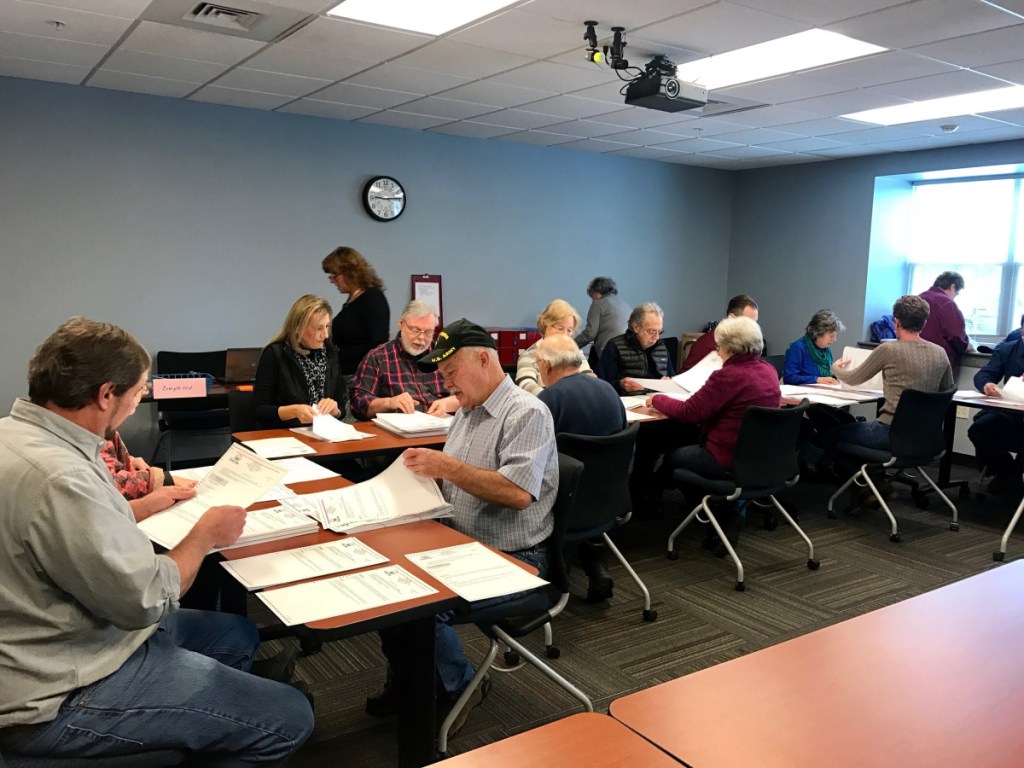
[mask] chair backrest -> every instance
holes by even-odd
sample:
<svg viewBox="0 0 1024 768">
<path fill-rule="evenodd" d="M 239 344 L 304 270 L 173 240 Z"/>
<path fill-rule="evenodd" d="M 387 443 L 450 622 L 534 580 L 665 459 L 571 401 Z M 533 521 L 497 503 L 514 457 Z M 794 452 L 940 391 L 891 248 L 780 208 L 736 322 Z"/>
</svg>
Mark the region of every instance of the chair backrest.
<svg viewBox="0 0 1024 768">
<path fill-rule="evenodd" d="M 223 408 L 226 404 L 222 395 L 218 397 L 157 400 L 162 422 L 162 429 L 191 430 L 203 430 L 228 427 L 228 415 Z M 181 352 L 159 351 L 156 357 L 155 374 L 176 374 L 194 372 L 208 374 L 219 380 L 223 378 L 225 370 L 226 350 L 202 352 Z"/>
<path fill-rule="evenodd" d="M 945 441 L 943 431 L 944 418 L 955 391 L 929 393 L 909 389 L 902 392 L 894 415 L 890 430 L 890 451 L 894 456 L 904 458 L 918 458 L 929 461 L 940 455 L 945 449 Z"/>
<path fill-rule="evenodd" d="M 674 372 L 678 370 L 677 363 L 679 359 L 679 338 L 674 336 L 665 336 L 661 339 L 664 344 L 668 352 L 669 358 L 670 372 Z"/>
<path fill-rule="evenodd" d="M 769 488 L 783 485 L 799 473 L 799 465 L 796 446 L 804 413 L 810 405 L 805 398 L 799 405 L 791 408 L 770 408 L 754 406 L 748 407 L 742 421 L 734 454 L 733 474 L 736 485 L 744 489 Z"/>
<path fill-rule="evenodd" d="M 563 545 L 576 494 L 579 487 L 584 465 L 575 458 L 559 453 L 558 457 L 559 473 L 559 487 L 552 510 L 554 525 L 552 533 L 548 540 L 548 552 L 549 564 L 547 578 L 561 593 L 567 593 L 569 589 L 569 580 L 563 552 Z"/>
<path fill-rule="evenodd" d="M 228 396 L 229 418 L 229 428 L 232 433 L 246 431 L 258 430 L 258 426 L 255 412 L 254 393 L 250 391 L 236 391 L 229 392 Z"/>
<path fill-rule="evenodd" d="M 584 468 L 568 525 L 568 531 L 582 531 L 602 527 L 608 531 L 615 523 L 615 519 L 631 511 L 631 500 L 628 487 L 628 472 L 640 424 L 635 423 L 624 430 L 608 436 L 590 436 L 568 433 L 559 433 L 556 437 L 559 453 L 574 457 L 582 463 Z"/>
<path fill-rule="evenodd" d="M 772 365 L 775 369 L 780 379 L 782 378 L 785 364 L 785 355 L 771 355 L 769 356 L 764 356 L 762 359 Z"/>
<path fill-rule="evenodd" d="M 187 373 L 193 371 L 208 374 L 219 380 L 224 378 L 226 359 L 226 350 L 202 352 L 182 352 L 158 351 L 156 358 L 156 374 L 172 374 Z"/>
</svg>

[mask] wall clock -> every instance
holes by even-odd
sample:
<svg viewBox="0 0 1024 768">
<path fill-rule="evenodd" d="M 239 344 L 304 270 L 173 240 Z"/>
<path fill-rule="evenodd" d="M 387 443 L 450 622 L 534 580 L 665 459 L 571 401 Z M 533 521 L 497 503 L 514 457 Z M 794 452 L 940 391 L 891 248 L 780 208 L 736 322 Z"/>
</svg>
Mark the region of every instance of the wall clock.
<svg viewBox="0 0 1024 768">
<path fill-rule="evenodd" d="M 404 211 L 407 199 L 405 191 L 401 184 L 394 178 L 386 176 L 377 176 L 370 179 L 363 187 L 362 196 L 363 205 L 368 214 L 376 220 L 385 222 L 397 219 Z"/>
</svg>

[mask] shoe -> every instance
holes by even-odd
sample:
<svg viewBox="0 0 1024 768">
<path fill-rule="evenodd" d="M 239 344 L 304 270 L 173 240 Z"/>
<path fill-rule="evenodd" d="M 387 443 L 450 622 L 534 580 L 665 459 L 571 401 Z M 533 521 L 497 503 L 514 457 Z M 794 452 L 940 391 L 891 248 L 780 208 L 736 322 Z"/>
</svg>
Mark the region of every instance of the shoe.
<svg viewBox="0 0 1024 768">
<path fill-rule="evenodd" d="M 485 675 L 453 722 L 449 730 L 449 738 L 454 737 L 460 732 L 467 722 L 470 712 L 481 703 L 487 696 L 491 687 L 491 681 L 489 675 Z M 450 704 L 454 705 L 455 701 L 459 698 L 459 695 L 453 695 L 450 700 Z"/>
<path fill-rule="evenodd" d="M 994 476 L 987 486 L 987 492 L 995 496 L 999 496 L 1020 495 L 1024 490 L 1024 481 L 1019 475 L 1013 474 L 1000 474 Z"/>
<path fill-rule="evenodd" d="M 602 542 L 582 541 L 577 548 L 585 572 L 589 581 L 586 602 L 591 603 L 602 602 L 611 598 L 613 594 L 614 583 L 608 571 L 606 560 L 606 547 Z"/>
<path fill-rule="evenodd" d="M 294 673 L 298 649 L 292 646 L 283 649 L 273 656 L 266 659 L 254 661 L 250 670 L 253 675 L 283 683 L 291 683 Z"/>
<path fill-rule="evenodd" d="M 392 669 L 389 665 L 386 678 L 380 690 L 374 695 L 367 697 L 365 705 L 366 714 L 376 717 L 386 717 L 396 715 L 398 711 L 400 693 L 399 688 L 395 681 Z"/>
<path fill-rule="evenodd" d="M 849 504 L 843 511 L 843 515 L 855 515 L 863 512 L 870 508 L 872 501 L 877 507 L 877 501 L 869 487 L 857 485 L 852 490 Z"/>
</svg>

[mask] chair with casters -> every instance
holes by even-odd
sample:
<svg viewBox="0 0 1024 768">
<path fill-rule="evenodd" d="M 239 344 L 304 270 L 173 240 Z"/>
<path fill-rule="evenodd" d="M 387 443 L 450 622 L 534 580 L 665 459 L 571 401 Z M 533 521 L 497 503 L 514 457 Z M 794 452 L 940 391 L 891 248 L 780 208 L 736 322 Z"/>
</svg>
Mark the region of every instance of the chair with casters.
<svg viewBox="0 0 1024 768">
<path fill-rule="evenodd" d="M 153 452 L 151 463 L 157 464 L 162 448 L 163 464 L 166 470 L 173 469 L 175 441 L 202 439 L 223 436 L 222 440 L 218 441 L 218 449 L 211 452 L 211 456 L 219 456 L 230 443 L 228 402 L 224 395 L 210 395 L 205 398 L 168 399 L 158 401 L 160 435 Z M 205 352 L 181 352 L 159 351 L 156 357 L 156 374 L 188 374 L 207 375 L 217 379 L 224 377 L 226 350 Z"/>
<path fill-rule="evenodd" d="M 13 754 L 5 751 L 0 758 L 0 768 L 137 768 L 142 765 L 148 768 L 167 768 L 186 764 L 188 752 L 180 750 L 163 749 L 126 755 L 85 758 L 87 757 L 66 758 L 46 756 L 29 756 Z"/>
<path fill-rule="evenodd" d="M 441 756 L 446 753 L 449 731 L 459 714 L 490 671 L 506 673 L 517 670 L 528 662 L 553 682 L 582 703 L 586 711 L 593 712 L 593 704 L 583 692 L 524 646 L 519 640 L 543 626 L 547 657 L 557 659 L 561 651 L 553 644 L 550 622 L 563 610 L 569 599 L 569 582 L 562 548 L 574 500 L 584 468 L 582 463 L 572 457 L 558 454 L 559 486 L 552 510 L 554 528 L 546 543 L 548 554 L 548 579 L 552 588 L 527 593 L 513 600 L 489 607 L 467 616 L 464 623 L 471 622 L 490 639 L 490 646 L 475 675 L 442 722 L 438 736 L 438 749 Z M 495 666 L 496 656 L 504 650 L 505 667 Z M 552 593 L 557 593 L 557 598 L 552 606 Z"/>
<path fill-rule="evenodd" d="M 600 536 L 610 551 L 642 591 L 644 597 L 643 620 L 655 621 L 658 611 L 652 610 L 649 590 L 607 534 L 614 528 L 629 521 L 632 513 L 632 505 L 628 485 L 628 472 L 639 427 L 637 422 L 622 431 L 609 436 L 588 436 L 561 432 L 556 437 L 559 452 L 581 461 L 584 467 L 579 489 L 576 494 L 565 538 L 565 543 L 574 543 Z"/>
<path fill-rule="evenodd" d="M 232 390 L 228 395 L 229 429 L 231 433 L 258 430 L 255 410 L 254 395 L 253 391 L 246 391 Z"/>
<path fill-rule="evenodd" d="M 929 393 L 908 389 L 901 394 L 890 428 L 890 450 L 878 450 L 850 443 L 835 443 L 832 449 L 837 453 L 855 460 L 862 465 L 828 500 L 828 517 L 836 518 L 835 501 L 852 485 L 869 488 L 890 522 L 890 540 L 895 543 L 901 541 L 897 521 L 869 473 L 873 471 L 878 472 L 891 481 L 911 482 L 916 503 L 923 508 L 917 496 L 924 493 L 916 488 L 916 479 L 907 475 L 906 470 L 913 469 L 945 503 L 952 511 L 951 531 L 959 531 L 957 507 L 922 468 L 945 455 L 945 440 L 943 432 L 943 421 L 955 391 Z M 893 476 L 888 475 L 889 470 L 894 470 Z"/>
<path fill-rule="evenodd" d="M 769 355 L 762 358 L 764 360 L 774 367 L 781 381 L 784 372 L 785 360 L 785 355 Z"/>
<path fill-rule="evenodd" d="M 787 408 L 748 407 L 742 420 L 734 453 L 734 465 L 729 477 L 717 479 L 706 478 L 688 469 L 674 469 L 673 480 L 680 485 L 696 486 L 705 492 L 703 499 L 672 533 L 668 540 L 668 559 L 679 559 L 674 541 L 694 519 L 711 524 L 735 564 L 737 573 L 736 591 L 745 591 L 743 565 L 711 509 L 711 504 L 717 502 L 746 502 L 767 499 L 800 536 L 808 547 L 807 568 L 817 570 L 820 564 L 814 556 L 814 544 L 785 508 L 777 500 L 775 495 L 799 481 L 799 465 L 797 455 L 797 442 L 802 418 L 809 404 L 805 398 L 798 406 Z M 700 518 L 701 511 L 707 519 Z"/>
</svg>

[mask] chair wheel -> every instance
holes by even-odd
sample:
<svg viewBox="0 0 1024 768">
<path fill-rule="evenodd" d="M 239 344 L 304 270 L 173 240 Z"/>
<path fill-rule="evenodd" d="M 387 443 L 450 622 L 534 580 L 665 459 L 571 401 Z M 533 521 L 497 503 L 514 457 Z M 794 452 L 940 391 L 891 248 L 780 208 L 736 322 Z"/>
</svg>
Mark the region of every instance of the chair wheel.
<svg viewBox="0 0 1024 768">
<path fill-rule="evenodd" d="M 667 558 L 673 561 L 678 560 L 678 553 L 675 549 L 667 551 Z"/>
<path fill-rule="evenodd" d="M 644 609 L 642 615 L 644 622 L 652 622 L 656 620 L 658 615 L 657 610 L 651 609 Z"/>
<path fill-rule="evenodd" d="M 997 551 L 993 553 L 993 561 L 1000 562 L 1004 561 L 1005 553 L 1001 551 Z"/>
<path fill-rule="evenodd" d="M 814 571 L 820 569 L 820 562 L 815 559 L 809 559 L 807 562 L 808 569 Z"/>
<path fill-rule="evenodd" d="M 950 531 L 957 532 L 961 529 L 958 523 L 950 523 L 949 528 Z"/>
<path fill-rule="evenodd" d="M 504 663 L 506 667 L 510 668 L 518 666 L 520 663 L 520 657 L 518 653 L 514 651 L 508 651 L 504 653 Z"/>
<path fill-rule="evenodd" d="M 739 592 L 744 592 L 745 590 L 745 583 L 743 582 L 737 582 L 735 586 L 735 590 Z"/>
<path fill-rule="evenodd" d="M 889 539 L 891 542 L 895 543 L 899 543 L 901 539 L 900 534 L 898 533 L 893 533 L 895 534 L 890 534 Z"/>
<path fill-rule="evenodd" d="M 970 497 L 970 491 L 969 487 L 965 485 L 961 485 L 958 492 L 958 496 L 965 499 Z"/>
<path fill-rule="evenodd" d="M 547 657 L 550 659 L 558 659 L 560 656 L 560 651 L 559 647 L 555 645 L 550 645 L 552 646 L 547 646 L 546 651 Z"/>
</svg>

